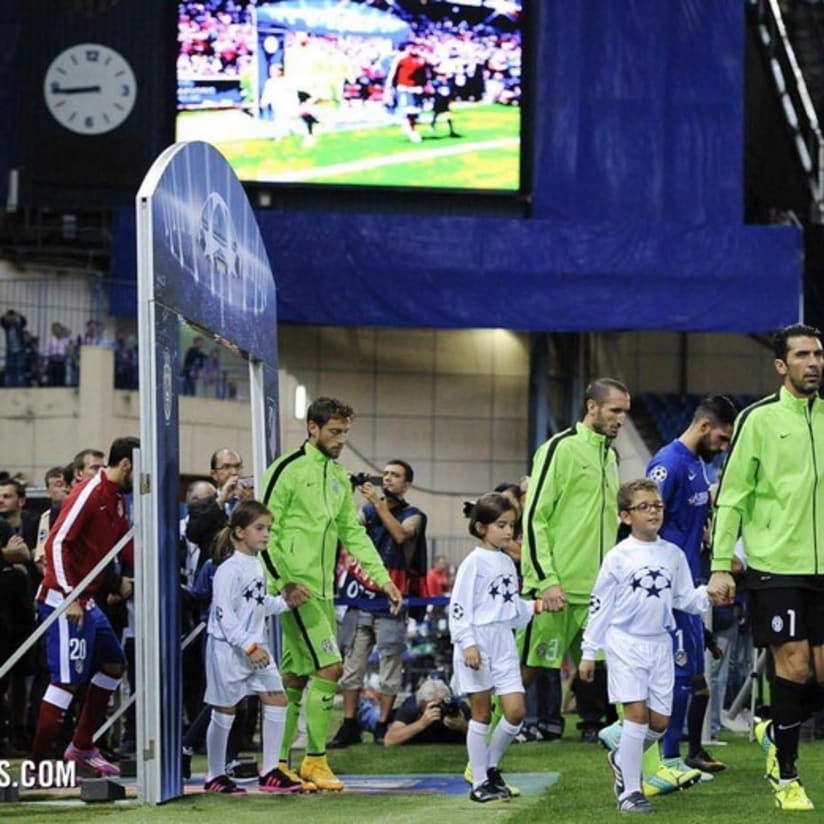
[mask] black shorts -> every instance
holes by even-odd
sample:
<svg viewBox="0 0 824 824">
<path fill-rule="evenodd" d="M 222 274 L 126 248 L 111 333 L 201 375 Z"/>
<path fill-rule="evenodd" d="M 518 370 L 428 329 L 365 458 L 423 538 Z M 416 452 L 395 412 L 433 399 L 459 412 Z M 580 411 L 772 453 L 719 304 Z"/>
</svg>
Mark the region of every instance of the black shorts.
<svg viewBox="0 0 824 824">
<path fill-rule="evenodd" d="M 765 589 L 754 590 L 750 591 L 753 640 L 756 647 L 777 646 L 792 641 L 808 641 L 811 646 L 819 646 L 824 644 L 824 598 L 820 591 L 802 587 L 776 587 Z"/>
</svg>

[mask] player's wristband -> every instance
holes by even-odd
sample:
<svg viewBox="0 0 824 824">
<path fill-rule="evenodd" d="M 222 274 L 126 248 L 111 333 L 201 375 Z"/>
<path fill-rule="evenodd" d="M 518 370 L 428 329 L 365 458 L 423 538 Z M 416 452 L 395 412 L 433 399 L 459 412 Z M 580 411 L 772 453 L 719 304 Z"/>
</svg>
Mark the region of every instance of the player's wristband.
<svg viewBox="0 0 824 824">
<path fill-rule="evenodd" d="M 258 643 L 254 643 L 246 650 L 246 654 L 249 656 L 253 655 L 258 649 L 259 648 L 257 644 Z"/>
</svg>

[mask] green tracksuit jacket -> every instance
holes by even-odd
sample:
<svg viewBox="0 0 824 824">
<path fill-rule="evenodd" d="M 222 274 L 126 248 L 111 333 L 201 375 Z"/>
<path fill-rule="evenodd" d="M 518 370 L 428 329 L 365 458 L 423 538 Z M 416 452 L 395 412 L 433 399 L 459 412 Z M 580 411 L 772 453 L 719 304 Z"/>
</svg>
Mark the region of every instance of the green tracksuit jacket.
<svg viewBox="0 0 824 824">
<path fill-rule="evenodd" d="M 268 548 L 263 559 L 270 576 L 269 589 L 277 593 L 286 583 L 303 583 L 315 598 L 333 599 L 337 548 L 339 541 L 356 557 L 367 574 L 382 588 L 389 580 L 389 576 L 364 528 L 359 522 L 348 475 L 344 468 L 306 441 L 300 448 L 275 459 L 264 475 L 262 485 L 263 502 L 273 514 L 273 522 Z"/>
<path fill-rule="evenodd" d="M 824 403 L 818 396 L 812 400 L 796 398 L 783 387 L 778 392 L 748 407 L 737 418 L 717 497 L 713 530 L 713 571 L 730 571 L 735 542 L 741 533 L 749 566 L 756 570 L 778 574 L 824 574 L 820 555 L 824 547 Z"/>
<path fill-rule="evenodd" d="M 538 448 L 534 456 L 523 519 L 522 570 L 524 591 L 538 597 L 549 586 L 560 584 L 570 604 L 587 604 L 605 552 L 615 544 L 618 523 L 617 492 L 619 484 L 616 455 L 607 438 L 578 421 L 575 427 L 559 433 Z"/>
</svg>

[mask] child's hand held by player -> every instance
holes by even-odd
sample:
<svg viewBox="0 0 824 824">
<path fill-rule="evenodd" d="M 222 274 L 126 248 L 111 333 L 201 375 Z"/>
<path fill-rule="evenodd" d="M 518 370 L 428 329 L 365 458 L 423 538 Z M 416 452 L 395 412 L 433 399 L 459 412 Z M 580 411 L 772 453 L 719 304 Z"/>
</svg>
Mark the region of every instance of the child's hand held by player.
<svg viewBox="0 0 824 824">
<path fill-rule="evenodd" d="M 286 584 L 281 593 L 288 606 L 293 609 L 305 603 L 310 597 L 310 593 L 307 587 L 302 584 Z"/>
<path fill-rule="evenodd" d="M 478 670 L 480 668 L 481 658 L 478 646 L 474 645 L 464 649 L 464 661 L 465 665 L 474 670 Z"/>
</svg>

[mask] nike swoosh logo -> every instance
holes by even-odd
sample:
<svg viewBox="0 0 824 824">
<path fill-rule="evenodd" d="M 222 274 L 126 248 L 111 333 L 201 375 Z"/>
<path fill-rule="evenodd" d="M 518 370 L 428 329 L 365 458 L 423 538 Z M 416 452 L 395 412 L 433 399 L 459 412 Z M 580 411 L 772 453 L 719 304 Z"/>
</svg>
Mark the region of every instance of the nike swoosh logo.
<svg viewBox="0 0 824 824">
<path fill-rule="evenodd" d="M 778 730 L 789 730 L 800 726 L 800 722 L 798 722 L 793 724 L 787 725 L 778 724 L 777 727 Z"/>
<path fill-rule="evenodd" d="M 783 439 L 789 436 L 790 433 L 779 433 L 779 439 Z"/>
<path fill-rule="evenodd" d="M 694 480 L 697 476 L 696 474 L 692 473 L 688 473 L 688 478 L 690 481 Z"/>
<path fill-rule="evenodd" d="M 761 581 L 764 581 L 771 580 L 773 576 L 771 575 L 760 575 L 759 577 Z"/>
<path fill-rule="evenodd" d="M 323 703 L 330 703 L 333 701 L 334 697 L 333 695 L 324 695 L 320 698 Z"/>
</svg>

